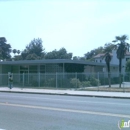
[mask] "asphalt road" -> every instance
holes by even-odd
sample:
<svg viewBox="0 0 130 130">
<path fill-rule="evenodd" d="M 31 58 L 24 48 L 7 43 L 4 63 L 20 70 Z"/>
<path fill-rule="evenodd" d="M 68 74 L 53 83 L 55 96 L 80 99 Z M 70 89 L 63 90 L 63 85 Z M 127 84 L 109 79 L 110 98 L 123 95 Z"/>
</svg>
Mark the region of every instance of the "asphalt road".
<svg viewBox="0 0 130 130">
<path fill-rule="evenodd" d="M 128 99 L 123 99 L 101 98 L 86 97 L 70 96 L 48 95 L 29 94 L 7 93 L 0 93 L 0 130 L 2 129 L 7 130 L 119 130 L 118 125 L 118 121 L 120 121 L 123 119 L 126 121 L 130 120 L 130 100 Z M 130 128 L 125 128 L 127 129 L 125 130 L 130 129 Z"/>
</svg>

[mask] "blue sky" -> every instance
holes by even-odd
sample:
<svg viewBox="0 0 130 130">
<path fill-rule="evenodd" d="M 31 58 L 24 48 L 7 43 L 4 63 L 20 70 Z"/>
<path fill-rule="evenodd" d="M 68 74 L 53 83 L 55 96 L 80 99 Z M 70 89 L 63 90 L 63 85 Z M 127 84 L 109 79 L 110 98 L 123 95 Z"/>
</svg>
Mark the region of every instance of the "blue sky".
<svg viewBox="0 0 130 130">
<path fill-rule="evenodd" d="M 130 1 L 128 0 L 0 0 L 0 36 L 4 36 L 11 45 L 13 49 L 15 48 L 22 51 L 29 42 L 34 38 L 38 38 L 38 37 L 42 38 L 43 42 L 43 46 L 46 52 L 51 51 L 55 49 L 59 50 L 60 48 L 65 47 L 68 52 L 72 52 L 74 56 L 82 56 L 89 51 L 100 46 L 104 46 L 104 44 L 112 41 L 116 35 L 121 35 L 126 34 L 130 37 Z"/>
</svg>

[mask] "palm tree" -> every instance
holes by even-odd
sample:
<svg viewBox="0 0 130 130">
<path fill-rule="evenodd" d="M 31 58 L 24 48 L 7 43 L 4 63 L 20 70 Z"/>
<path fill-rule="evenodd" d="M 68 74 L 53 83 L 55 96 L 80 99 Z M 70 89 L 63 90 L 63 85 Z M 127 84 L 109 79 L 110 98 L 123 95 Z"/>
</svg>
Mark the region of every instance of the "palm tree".
<svg viewBox="0 0 130 130">
<path fill-rule="evenodd" d="M 17 50 L 15 49 L 12 50 L 15 56 L 15 53 L 17 53 Z"/>
<path fill-rule="evenodd" d="M 120 36 L 116 36 L 114 41 L 112 42 L 120 42 L 116 44 L 117 52 L 116 50 L 117 56 L 117 57 L 119 60 L 119 86 L 121 89 L 121 76 L 122 64 L 122 60 L 125 56 L 126 52 L 129 51 L 129 44 L 125 42 L 127 41 L 125 40 L 128 40 L 128 36 L 127 35 L 124 35 Z"/>
<path fill-rule="evenodd" d="M 17 50 L 17 54 L 19 55 L 20 54 L 20 50 Z"/>
<path fill-rule="evenodd" d="M 110 65 L 111 57 L 110 53 L 107 52 L 105 55 L 105 61 L 107 66 L 108 74 L 109 86 L 110 88 L 111 86 L 111 82 L 110 69 Z"/>
</svg>

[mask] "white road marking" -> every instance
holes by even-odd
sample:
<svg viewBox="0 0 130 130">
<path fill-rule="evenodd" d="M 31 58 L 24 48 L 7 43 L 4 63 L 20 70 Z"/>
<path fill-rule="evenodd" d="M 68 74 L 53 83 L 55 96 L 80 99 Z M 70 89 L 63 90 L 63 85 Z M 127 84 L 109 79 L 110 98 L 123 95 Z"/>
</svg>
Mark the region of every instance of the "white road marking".
<svg viewBox="0 0 130 130">
<path fill-rule="evenodd" d="M 120 114 L 109 113 L 101 112 L 92 111 L 78 110 L 69 109 L 61 108 L 47 107 L 37 106 L 29 105 L 19 104 L 15 104 L 7 103 L 9 104 L 5 103 L 0 103 L 0 105 L 5 106 L 19 107 L 26 108 L 37 109 L 46 110 L 57 111 L 68 112 L 77 113 L 88 114 L 95 115 L 106 116 L 117 117 L 126 118 L 130 118 L 130 115 Z"/>
</svg>

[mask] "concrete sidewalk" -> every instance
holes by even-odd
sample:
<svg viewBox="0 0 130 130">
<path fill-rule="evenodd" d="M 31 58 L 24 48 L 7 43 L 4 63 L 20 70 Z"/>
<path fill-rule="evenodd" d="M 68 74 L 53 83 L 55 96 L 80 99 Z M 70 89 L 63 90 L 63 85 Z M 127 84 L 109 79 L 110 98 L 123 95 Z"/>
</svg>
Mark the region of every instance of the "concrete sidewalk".
<svg viewBox="0 0 130 130">
<path fill-rule="evenodd" d="M 52 90 L 46 89 L 37 89 L 21 88 L 14 88 L 10 89 L 7 87 L 0 87 L 0 92 L 6 92 L 19 93 L 23 93 L 38 94 L 48 94 L 63 95 L 78 96 L 84 96 L 95 97 L 99 97 L 114 98 L 121 98 L 130 99 L 130 93 L 116 92 L 107 92 L 91 91 L 85 91 L 69 90 L 56 90 L 50 89 Z"/>
</svg>

